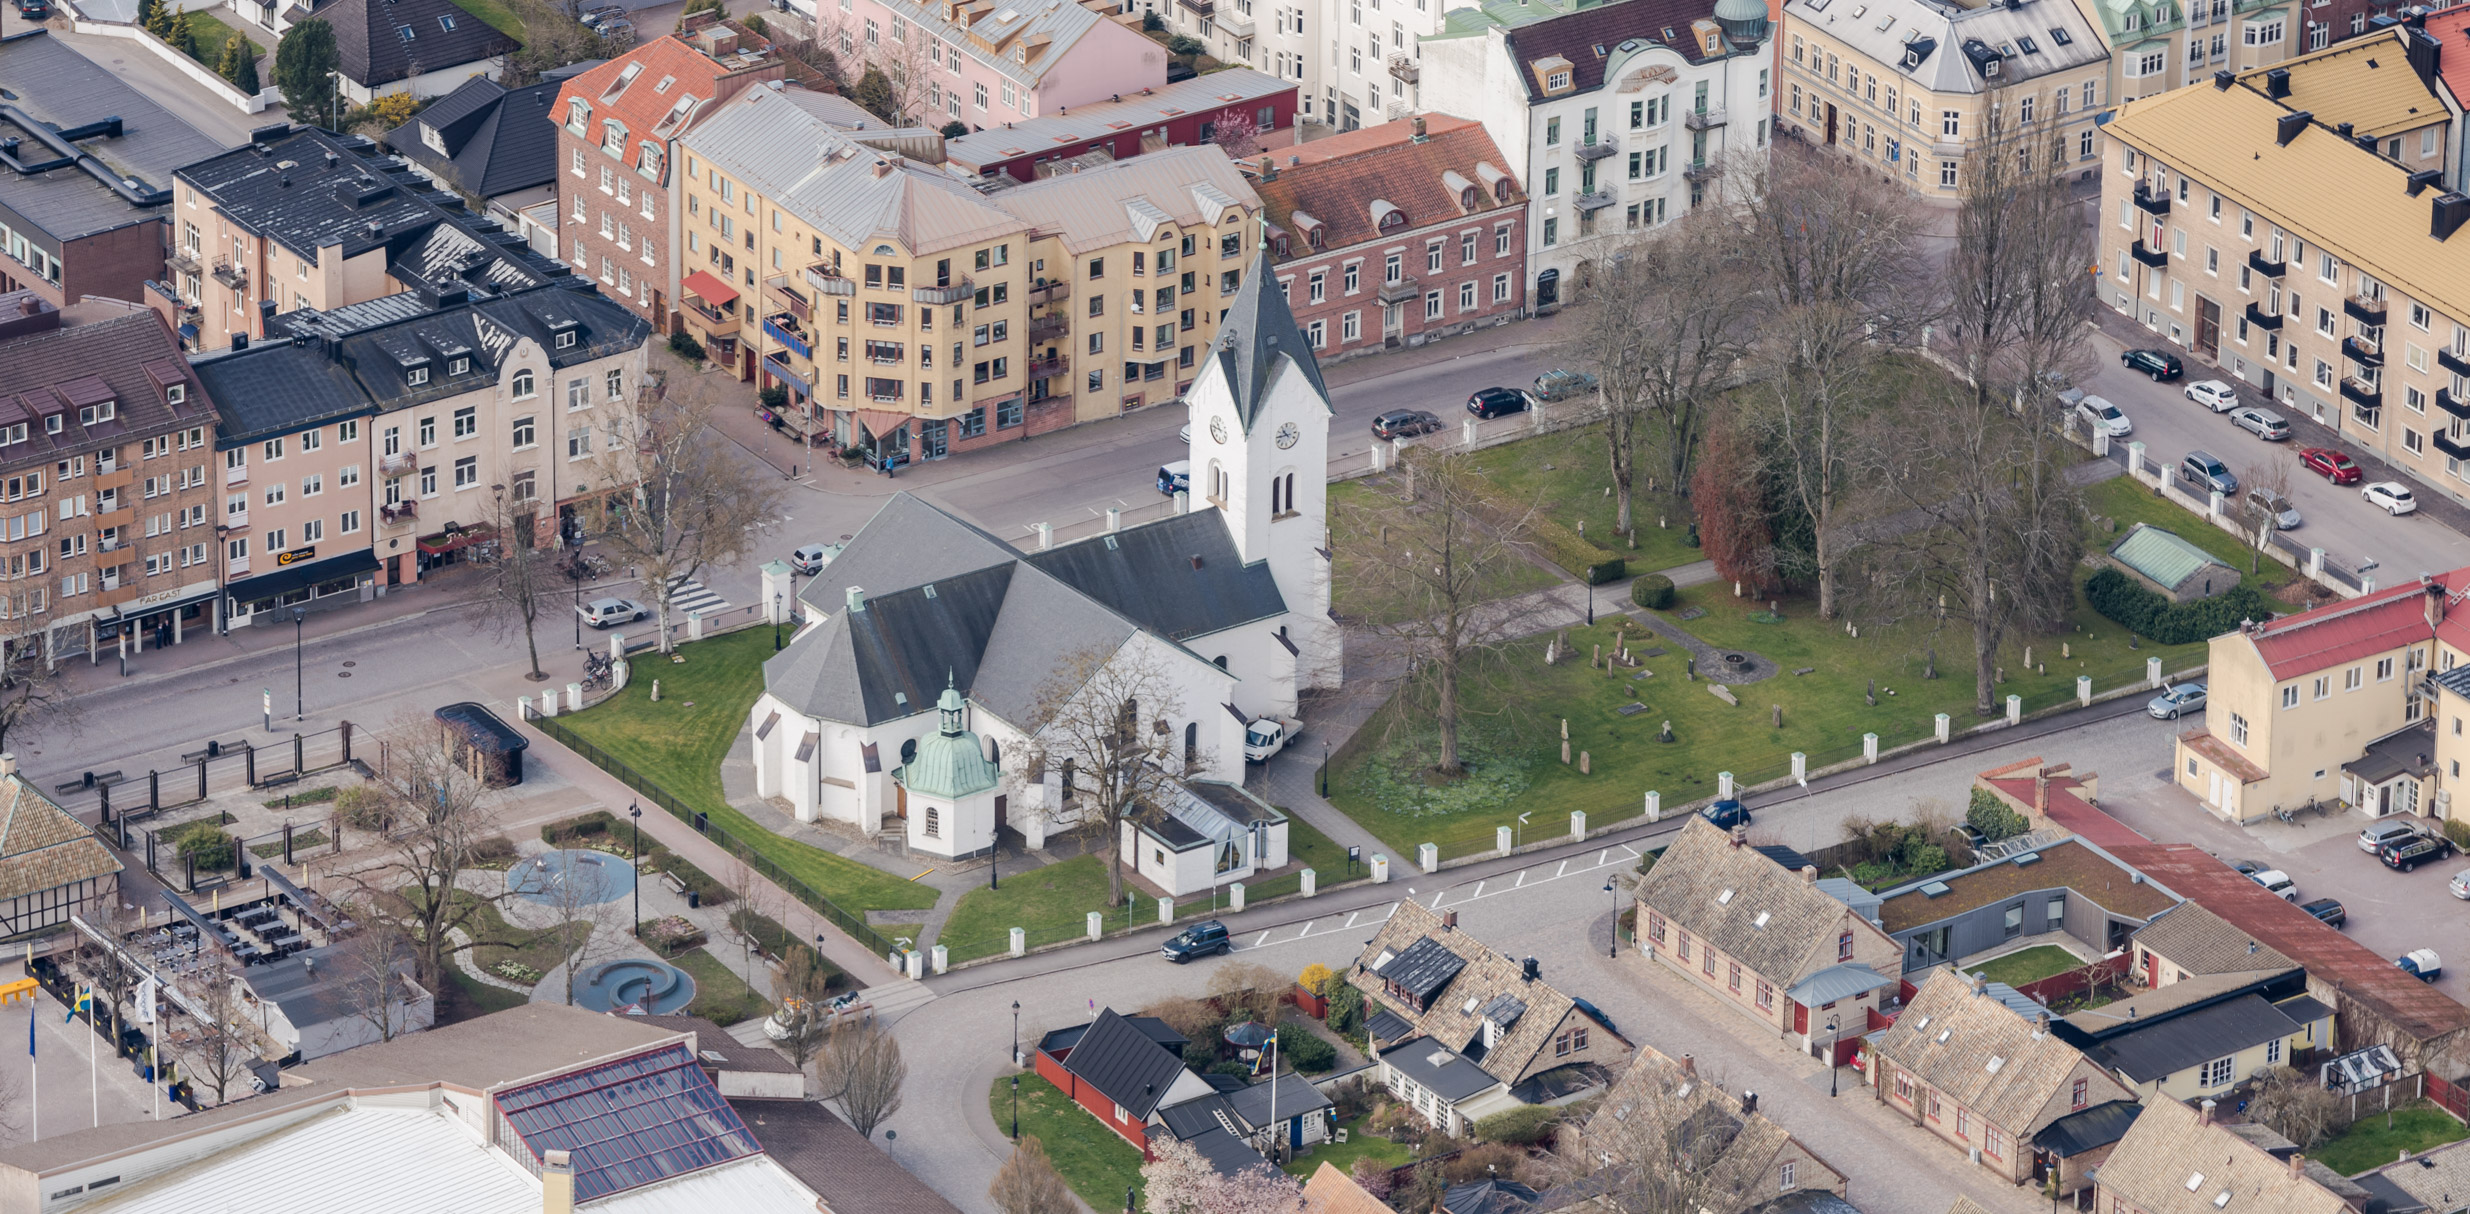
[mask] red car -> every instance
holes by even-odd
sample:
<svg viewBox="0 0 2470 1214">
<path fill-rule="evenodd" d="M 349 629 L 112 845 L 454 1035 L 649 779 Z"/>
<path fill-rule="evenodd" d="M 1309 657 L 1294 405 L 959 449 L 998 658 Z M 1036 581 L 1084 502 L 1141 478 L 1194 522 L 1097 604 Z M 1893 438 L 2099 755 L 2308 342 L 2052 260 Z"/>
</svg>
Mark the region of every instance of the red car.
<svg viewBox="0 0 2470 1214">
<path fill-rule="evenodd" d="M 2310 447 L 2299 452 L 2301 463 L 2310 471 L 2325 476 L 2338 486 L 2360 482 L 2363 476 L 2362 470 L 2349 456 L 2335 449 Z"/>
</svg>

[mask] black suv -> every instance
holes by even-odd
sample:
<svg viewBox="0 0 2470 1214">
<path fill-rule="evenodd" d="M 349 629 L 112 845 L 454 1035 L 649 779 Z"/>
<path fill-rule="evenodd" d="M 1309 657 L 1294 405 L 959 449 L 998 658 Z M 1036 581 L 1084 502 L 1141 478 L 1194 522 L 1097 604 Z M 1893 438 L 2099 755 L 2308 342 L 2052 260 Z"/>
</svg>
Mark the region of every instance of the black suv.
<svg viewBox="0 0 2470 1214">
<path fill-rule="evenodd" d="M 1701 816 L 1714 825 L 1728 830 L 1737 825 L 1746 827 L 1751 824 L 1752 818 L 1750 811 L 1737 799 L 1717 800 L 1700 811 Z"/>
<path fill-rule="evenodd" d="M 1161 955 L 1172 961 L 1181 964 L 1198 957 L 1231 952 L 1231 940 L 1224 925 L 1220 921 L 1212 920 L 1194 925 L 1165 943 L 1161 949 Z"/>
<path fill-rule="evenodd" d="M 2383 864 L 2398 871 L 2410 871 L 2422 863 L 2446 858 L 2455 852 L 2454 845 L 2445 837 L 2433 835 L 2414 835 L 2389 842 L 2379 849 L 2378 856 Z"/>
<path fill-rule="evenodd" d="M 2164 351 L 2153 349 L 2129 349 L 2122 354 L 2122 365 L 2128 369 L 2149 375 L 2156 383 L 2179 378 L 2183 373 L 2182 364 L 2176 356 Z"/>
<path fill-rule="evenodd" d="M 1488 387 L 1472 394 L 1467 403 L 1467 412 L 1476 417 L 1485 419 L 1525 412 L 1528 407 L 1528 397 L 1519 390 L 1503 387 Z"/>
<path fill-rule="evenodd" d="M 2301 908 L 2329 926 L 2340 928 L 2346 921 L 2346 911 L 2342 903 L 2333 898 L 2323 898 L 2303 904 Z"/>
<path fill-rule="evenodd" d="M 1390 439 L 1423 435 L 1439 431 L 1444 426 L 1437 416 L 1427 411 L 1400 409 L 1386 412 L 1376 416 L 1371 425 L 1371 432 L 1376 439 Z"/>
</svg>

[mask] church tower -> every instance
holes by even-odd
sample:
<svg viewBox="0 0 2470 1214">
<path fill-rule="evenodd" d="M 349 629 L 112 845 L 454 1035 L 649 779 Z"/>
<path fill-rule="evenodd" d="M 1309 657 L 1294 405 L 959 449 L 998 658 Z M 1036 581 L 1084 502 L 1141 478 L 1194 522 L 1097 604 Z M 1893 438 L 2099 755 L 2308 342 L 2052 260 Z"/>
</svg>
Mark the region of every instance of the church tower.
<svg viewBox="0 0 2470 1214">
<path fill-rule="evenodd" d="M 1289 611 L 1288 638 L 1298 651 L 1298 681 L 1303 688 L 1336 686 L 1339 680 L 1339 631 L 1331 618 L 1326 522 L 1328 438 L 1332 409 L 1316 358 L 1296 322 L 1263 248 L 1256 254 L 1232 307 L 1221 321 L 1206 365 L 1190 392 L 1192 509 L 1219 509 L 1243 560 L 1267 563 Z"/>
</svg>

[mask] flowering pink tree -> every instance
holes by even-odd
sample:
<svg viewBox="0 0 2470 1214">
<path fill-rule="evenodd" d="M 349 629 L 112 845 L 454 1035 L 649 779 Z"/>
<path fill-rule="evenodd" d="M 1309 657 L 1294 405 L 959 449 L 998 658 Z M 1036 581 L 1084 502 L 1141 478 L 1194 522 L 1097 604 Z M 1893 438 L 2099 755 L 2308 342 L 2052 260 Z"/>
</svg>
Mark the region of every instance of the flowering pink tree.
<svg viewBox="0 0 2470 1214">
<path fill-rule="evenodd" d="M 1256 123 L 1252 116 L 1241 108 L 1230 106 L 1213 117 L 1213 140 L 1231 159 L 1244 160 L 1260 150 Z"/>
<path fill-rule="evenodd" d="M 1302 1189 L 1296 1181 L 1266 1163 L 1231 1176 L 1221 1173 L 1189 1145 L 1163 1137 L 1150 1145 L 1154 1160 L 1142 1166 L 1145 1214 L 1299 1214 L 1303 1208 Z"/>
</svg>

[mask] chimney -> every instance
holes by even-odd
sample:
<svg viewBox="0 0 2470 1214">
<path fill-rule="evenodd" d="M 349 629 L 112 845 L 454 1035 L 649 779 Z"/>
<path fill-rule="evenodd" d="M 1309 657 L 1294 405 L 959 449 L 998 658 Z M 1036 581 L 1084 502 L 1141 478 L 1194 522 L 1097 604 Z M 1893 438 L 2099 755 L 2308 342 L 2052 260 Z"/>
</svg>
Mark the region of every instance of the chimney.
<svg viewBox="0 0 2470 1214">
<path fill-rule="evenodd" d="M 230 348 L 236 351 L 248 349 L 249 341 L 249 335 L 244 332 L 235 332 L 231 334 Z"/>
<path fill-rule="evenodd" d="M 1458 913 L 1455 909 L 1444 912 L 1442 919 L 1442 926 L 1444 930 L 1455 930 L 1458 922 Z"/>
<path fill-rule="evenodd" d="M 1742 1113 L 1746 1115 L 1754 1115 L 1757 1111 L 1757 1097 L 1754 1091 L 1744 1091 L 1740 1101 Z"/>
<path fill-rule="evenodd" d="M 2208 1099 L 2201 1102 L 2200 1107 L 2201 1124 L 2209 1126 L 2214 1123 L 2216 1104 L 2214 1100 Z"/>
<path fill-rule="evenodd" d="M 2046 819 L 2048 810 L 2049 796 L 2049 778 L 2047 769 L 2036 770 L 2034 789 L 2034 810 L 2037 818 Z"/>
<path fill-rule="evenodd" d="M 2235 79 L 2234 73 L 2225 69 L 2214 72 L 2213 83 L 2217 91 L 2228 91 Z"/>
<path fill-rule="evenodd" d="M 1276 181 L 1277 173 L 1274 157 L 1265 154 L 1260 161 L 1260 172 L 1261 180 L 1265 182 Z"/>
<path fill-rule="evenodd" d="M 2470 218 L 2470 196 L 2457 191 L 2450 191 L 2433 199 L 2431 218 L 2431 234 L 2438 240 L 2446 240 Z"/>
<path fill-rule="evenodd" d="M 542 1190 L 541 1207 L 542 1214 L 574 1214 L 574 1179 L 569 1152 L 565 1150 L 551 1149 L 543 1152 L 541 1163 Z"/>
<path fill-rule="evenodd" d="M 2336 123 L 2336 129 L 2337 133 L 2346 138 L 2352 137 L 2354 130 L 2354 124 L 2348 122 Z"/>
<path fill-rule="evenodd" d="M 1743 846 L 1746 838 L 1746 826 L 1736 825 L 1731 829 L 1730 838 L 1731 845 L 1736 848 Z"/>
<path fill-rule="evenodd" d="M 1537 958 L 1531 956 L 1523 959 L 1521 967 L 1522 977 L 1524 981 L 1531 983 L 1537 980 L 1540 974 L 1540 966 Z"/>
<path fill-rule="evenodd" d="M 2036 1025 L 2035 1034 L 2037 1038 L 2049 1036 L 2051 1020 L 2050 1014 L 2046 1010 L 2036 1014 Z"/>
<path fill-rule="evenodd" d="M 1684 1053 L 1680 1061 L 1681 1068 L 1685 1076 L 1695 1078 L 1697 1074 L 1693 1055 L 1689 1053 Z"/>
<path fill-rule="evenodd" d="M 2289 1174 L 2294 1179 L 2302 1178 L 2304 1164 L 2307 1158 L 2301 1153 L 2294 1152 L 2289 1158 Z"/>
<path fill-rule="evenodd" d="M 1985 972 L 1977 972 L 1969 976 L 1973 993 L 1977 998 L 1986 994 L 1987 981 Z"/>
<path fill-rule="evenodd" d="M 863 612 L 866 608 L 866 601 L 865 592 L 859 587 L 852 586 L 847 588 L 845 592 L 845 600 L 847 609 L 852 612 Z"/>
<path fill-rule="evenodd" d="M 2276 142 L 2278 146 L 2286 146 L 2312 122 L 2312 113 L 2308 111 L 2297 111 L 2282 115 L 2277 119 Z"/>
<path fill-rule="evenodd" d="M 1426 120 L 1422 115 L 1416 115 L 1411 120 L 1412 138 L 1415 143 L 1422 143 L 1426 141 Z"/>
<path fill-rule="evenodd" d="M 2286 68 L 2273 68 L 2266 72 L 2267 96 L 2274 99 L 2286 98 L 2290 91 L 2290 74 Z"/>
<path fill-rule="evenodd" d="M 2427 623 L 2432 628 L 2442 625 L 2445 615 L 2447 594 L 2445 588 L 2430 579 L 2424 587 L 2424 606 Z"/>
<path fill-rule="evenodd" d="M 17 771 L 17 759 L 13 752 L 0 752 L 0 777 L 14 776 Z"/>
<path fill-rule="evenodd" d="M 1804 885 L 1814 885 L 1819 876 L 1819 869 L 1814 865 L 1805 865 L 1798 871 Z"/>
</svg>

